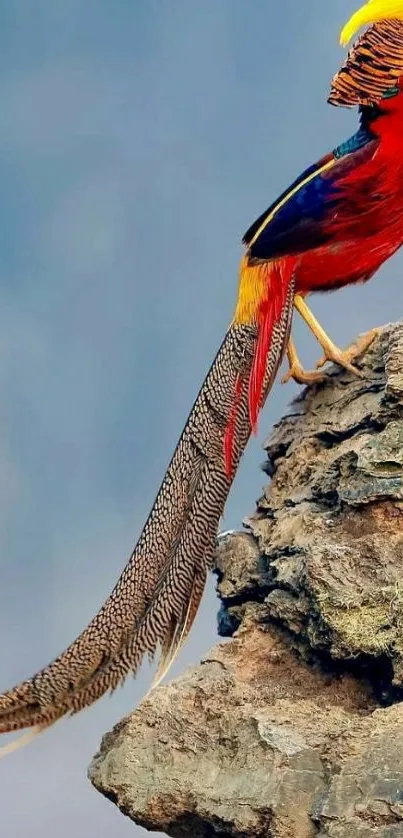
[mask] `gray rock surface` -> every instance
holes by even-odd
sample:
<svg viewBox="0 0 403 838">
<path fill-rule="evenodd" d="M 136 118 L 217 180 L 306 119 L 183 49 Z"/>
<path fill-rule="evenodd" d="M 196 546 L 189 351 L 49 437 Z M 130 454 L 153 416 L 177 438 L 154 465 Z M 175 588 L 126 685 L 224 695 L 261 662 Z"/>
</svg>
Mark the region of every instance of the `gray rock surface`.
<svg viewBox="0 0 403 838">
<path fill-rule="evenodd" d="M 325 383 L 305 391 L 266 443 L 271 481 L 248 522 L 248 531 L 221 538 L 216 559 L 222 605 L 219 619 L 220 633 L 236 637 L 214 648 L 202 664 L 154 693 L 106 736 L 90 767 L 91 782 L 137 823 L 179 838 L 312 838 L 398 838 L 403 832 L 403 686 L 403 325 L 387 326 L 362 362 L 362 380 L 334 370 Z"/>
<path fill-rule="evenodd" d="M 258 505 L 257 513 L 248 519 L 250 535 L 229 536 L 220 546 L 217 563 L 222 578 L 218 589 L 228 612 L 226 619 L 236 626 L 242 615 L 242 602 L 249 600 L 251 587 L 264 598 L 270 617 L 287 627 L 312 649 L 328 653 L 334 659 L 382 658 L 384 666 L 393 667 L 393 684 L 403 687 L 402 653 L 403 648 L 403 327 L 387 327 L 365 358 L 364 378 L 353 380 L 346 374 L 334 375 L 326 385 L 312 389 L 296 404 L 294 413 L 280 422 L 266 444 L 272 479 Z M 250 539 L 249 562 L 242 559 L 238 572 L 238 555 L 243 558 L 245 537 Z"/>
</svg>

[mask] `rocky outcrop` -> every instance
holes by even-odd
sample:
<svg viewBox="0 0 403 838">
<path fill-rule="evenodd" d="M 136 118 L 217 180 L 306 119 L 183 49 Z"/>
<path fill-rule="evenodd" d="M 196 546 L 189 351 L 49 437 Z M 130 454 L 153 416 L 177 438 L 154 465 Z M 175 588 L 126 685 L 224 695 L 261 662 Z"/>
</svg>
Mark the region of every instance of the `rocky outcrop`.
<svg viewBox="0 0 403 838">
<path fill-rule="evenodd" d="M 244 531 L 220 539 L 217 555 L 218 587 L 222 602 L 219 618 L 220 633 L 236 637 L 216 647 L 199 666 L 151 694 L 134 713 L 106 735 L 89 771 L 93 784 L 136 822 L 179 838 L 248 837 L 271 838 L 396 838 L 403 835 L 403 704 L 399 703 L 403 695 L 403 325 L 387 326 L 362 361 L 362 379 L 333 369 L 325 383 L 305 391 L 267 441 L 267 471 L 272 479 Z"/>
</svg>

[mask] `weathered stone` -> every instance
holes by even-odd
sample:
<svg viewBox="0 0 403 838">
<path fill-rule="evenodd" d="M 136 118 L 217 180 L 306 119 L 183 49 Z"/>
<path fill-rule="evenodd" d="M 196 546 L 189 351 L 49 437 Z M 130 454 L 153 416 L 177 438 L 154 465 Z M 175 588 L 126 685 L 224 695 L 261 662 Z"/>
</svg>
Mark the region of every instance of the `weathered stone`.
<svg viewBox="0 0 403 838">
<path fill-rule="evenodd" d="M 337 750 L 335 740 L 359 730 L 367 712 L 375 706 L 369 690 L 347 675 L 334 679 L 305 664 L 290 648 L 278 631 L 251 627 L 230 643 L 216 648 L 202 665 L 158 690 L 131 716 L 106 736 L 90 770 L 90 777 L 96 787 L 114 800 L 125 813 L 146 827 L 162 830 L 175 837 L 235 836 L 239 838 L 295 835 L 299 838 L 310 838 L 317 833 L 311 814 L 326 796 L 328 761 Z"/>
<path fill-rule="evenodd" d="M 365 357 L 362 379 L 353 380 L 345 373 L 333 376 L 324 384 L 310 389 L 295 405 L 296 411 L 280 422 L 266 444 L 273 479 L 258 504 L 257 513 L 247 520 L 256 544 L 255 552 L 264 571 L 256 585 L 256 600 L 265 598 L 271 617 L 286 626 L 313 649 L 328 653 L 333 659 L 382 658 L 386 666 L 390 662 L 394 686 L 403 687 L 403 573 L 403 387 L 399 390 L 403 365 L 403 325 L 386 327 Z M 237 550 L 237 535 L 228 537 L 225 554 L 221 556 L 219 591 L 224 590 L 229 572 L 232 580 L 231 595 L 237 603 L 239 619 L 241 600 L 251 598 L 231 565 Z M 256 558 L 250 564 L 249 575 L 256 574 Z M 242 579 L 248 578 L 248 568 L 243 565 Z"/>
<path fill-rule="evenodd" d="M 219 539 L 215 565 L 215 570 L 220 580 L 220 597 L 223 602 L 230 602 L 235 599 L 239 599 L 240 595 L 244 599 L 252 599 L 257 595 L 264 585 L 264 569 L 260 561 L 260 551 L 255 538 L 250 534 L 243 532 L 228 535 Z"/>
</svg>

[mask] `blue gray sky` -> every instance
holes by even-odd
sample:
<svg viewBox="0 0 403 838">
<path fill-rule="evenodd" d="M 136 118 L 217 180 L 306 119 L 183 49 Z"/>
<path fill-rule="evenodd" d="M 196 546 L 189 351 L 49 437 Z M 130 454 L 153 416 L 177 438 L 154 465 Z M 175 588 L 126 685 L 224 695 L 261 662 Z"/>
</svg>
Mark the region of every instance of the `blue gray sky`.
<svg viewBox="0 0 403 838">
<path fill-rule="evenodd" d="M 287 0 L 277 4 L 264 0 L 117 0 L 0 0 L 0 416 L 0 689 L 5 689 L 47 663 L 79 633 L 109 593 L 141 529 L 191 405 L 233 311 L 242 232 L 299 172 L 355 129 L 356 115 L 326 105 L 329 80 L 344 56 L 337 42 L 340 27 L 355 5 L 351 1 Z M 0 828 L 6 838 L 69 838 L 145 835 L 91 788 L 85 771 L 103 733 L 141 700 L 151 677 L 145 668 L 137 680 L 73 719 L 62 722 L 26 749 L 0 763 Z M 397 255 L 369 285 L 314 299 L 312 307 L 341 346 L 360 332 L 400 316 L 402 256 Z M 276 386 L 260 421 L 259 439 L 251 441 L 227 507 L 224 528 L 239 527 L 264 486 L 262 441 L 298 388 Z M 175 670 L 196 661 L 215 641 L 217 601 L 211 581 L 193 634 Z M 319 352 L 304 326 L 296 322 L 295 333 L 304 361 L 313 363 Z"/>
</svg>

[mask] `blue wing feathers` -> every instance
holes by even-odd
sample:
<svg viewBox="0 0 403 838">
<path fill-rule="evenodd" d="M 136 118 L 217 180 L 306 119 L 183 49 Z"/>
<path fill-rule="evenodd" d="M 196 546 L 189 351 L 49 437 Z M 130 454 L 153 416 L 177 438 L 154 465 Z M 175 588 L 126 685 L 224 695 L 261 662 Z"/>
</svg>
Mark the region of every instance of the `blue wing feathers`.
<svg viewBox="0 0 403 838">
<path fill-rule="evenodd" d="M 284 198 L 303 181 L 321 167 L 333 155 L 328 155 L 318 163 L 313 164 L 310 166 L 296 178 L 288 188 L 258 217 L 248 229 L 244 235 L 242 240 L 244 244 L 248 245 L 253 239 L 262 224 L 267 217 Z"/>
<path fill-rule="evenodd" d="M 249 253 L 252 258 L 265 260 L 289 254 L 296 254 L 322 245 L 331 238 L 331 222 L 340 200 L 340 189 L 337 182 L 354 168 L 372 156 L 377 143 L 372 134 L 362 125 L 353 137 L 338 146 L 333 152 L 305 170 L 283 194 L 254 222 L 245 235 L 243 241 L 249 248 Z M 291 197 L 281 206 L 260 233 L 256 236 L 265 221 L 289 193 Z M 319 171 L 325 163 L 334 160 L 334 166 L 321 173 Z M 315 172 L 319 173 L 292 194 L 293 190 Z"/>
<path fill-rule="evenodd" d="M 277 211 L 273 218 L 262 231 L 250 247 L 250 254 L 253 258 L 265 259 L 307 249 L 312 248 L 312 235 L 308 235 L 308 229 L 312 226 L 315 230 L 315 238 L 316 246 L 326 240 L 325 231 L 321 229 L 321 224 L 329 212 L 336 204 L 336 197 L 338 190 L 334 179 L 325 173 L 318 176 L 303 186 Z"/>
</svg>

